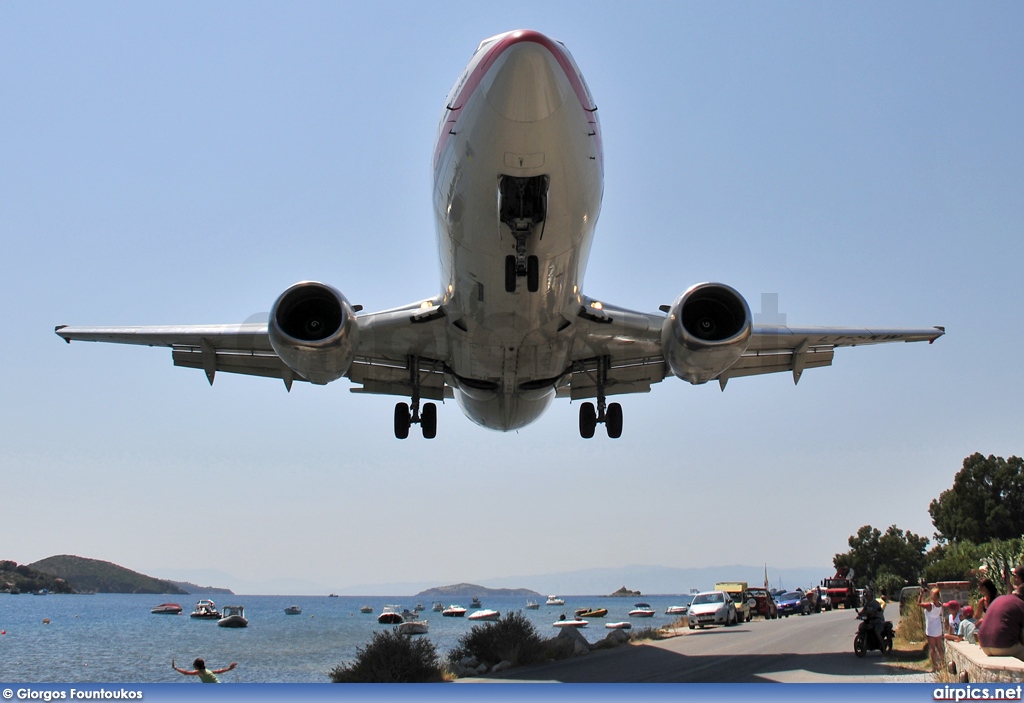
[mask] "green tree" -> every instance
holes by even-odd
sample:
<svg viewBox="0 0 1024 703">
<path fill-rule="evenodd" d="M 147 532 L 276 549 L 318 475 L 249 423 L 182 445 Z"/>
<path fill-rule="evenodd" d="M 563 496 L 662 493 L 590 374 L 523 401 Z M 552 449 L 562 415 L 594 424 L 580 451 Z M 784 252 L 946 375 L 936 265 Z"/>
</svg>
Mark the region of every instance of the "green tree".
<svg viewBox="0 0 1024 703">
<path fill-rule="evenodd" d="M 1016 538 L 1024 534 L 1024 460 L 1015 456 L 1005 459 L 993 456 L 985 457 L 978 452 L 964 459 L 962 469 L 955 475 L 953 486 L 930 503 L 929 512 L 938 534 L 943 540 L 953 542 L 968 541 L 978 544 L 991 541 Z"/>
<path fill-rule="evenodd" d="M 965 541 L 937 545 L 926 554 L 927 564 L 924 570 L 924 579 L 930 583 L 942 581 L 956 581 L 969 580 L 976 583 L 977 579 L 977 570 L 980 565 L 985 545 L 975 545 L 971 542 Z"/>
<path fill-rule="evenodd" d="M 879 577 L 884 575 L 885 587 L 893 587 L 897 581 L 901 584 L 918 581 L 925 562 L 925 551 L 930 540 L 892 525 L 884 533 L 868 524 L 859 529 L 857 534 L 847 539 L 851 551 L 835 555 L 834 564 L 837 568 L 847 566 L 853 568 L 855 582 L 860 588 L 870 583 L 880 587 Z"/>
</svg>

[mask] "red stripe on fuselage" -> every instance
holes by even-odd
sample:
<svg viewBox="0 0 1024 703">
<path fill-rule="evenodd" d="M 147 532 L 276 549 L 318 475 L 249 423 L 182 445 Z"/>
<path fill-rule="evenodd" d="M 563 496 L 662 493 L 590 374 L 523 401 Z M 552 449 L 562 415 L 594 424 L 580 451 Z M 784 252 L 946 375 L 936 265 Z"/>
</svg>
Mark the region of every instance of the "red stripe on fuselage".
<svg viewBox="0 0 1024 703">
<path fill-rule="evenodd" d="M 565 48 L 545 35 L 534 30 L 517 30 L 506 35 L 485 50 L 485 54 L 447 108 L 449 112 L 445 125 L 438 137 L 432 166 L 437 167 L 438 159 L 448 141 L 461 114 L 462 109 L 493 65 L 503 52 L 518 43 L 531 42 L 541 45 L 551 53 L 561 67 L 570 82 L 583 110 L 592 114 L 597 108 L 592 104 L 587 90 Z M 595 117 L 590 120 L 601 153 L 600 142 L 601 138 L 599 126 Z"/>
</svg>

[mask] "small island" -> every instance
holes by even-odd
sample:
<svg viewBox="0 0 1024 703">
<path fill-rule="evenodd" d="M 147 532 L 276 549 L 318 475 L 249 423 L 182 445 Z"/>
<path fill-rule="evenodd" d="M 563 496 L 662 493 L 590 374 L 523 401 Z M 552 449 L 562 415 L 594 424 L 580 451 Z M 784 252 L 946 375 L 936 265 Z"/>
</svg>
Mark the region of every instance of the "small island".
<svg viewBox="0 0 1024 703">
<path fill-rule="evenodd" d="M 512 589 L 502 588 L 495 589 L 467 583 L 462 583 L 432 588 L 419 592 L 413 597 L 434 600 L 447 600 L 454 597 L 477 597 L 506 596 L 531 597 L 541 597 L 541 594 L 529 589 L 521 588 Z"/>
<path fill-rule="evenodd" d="M 614 592 L 607 597 L 637 597 L 642 595 L 639 590 L 634 591 L 622 586 L 621 588 Z"/>
</svg>

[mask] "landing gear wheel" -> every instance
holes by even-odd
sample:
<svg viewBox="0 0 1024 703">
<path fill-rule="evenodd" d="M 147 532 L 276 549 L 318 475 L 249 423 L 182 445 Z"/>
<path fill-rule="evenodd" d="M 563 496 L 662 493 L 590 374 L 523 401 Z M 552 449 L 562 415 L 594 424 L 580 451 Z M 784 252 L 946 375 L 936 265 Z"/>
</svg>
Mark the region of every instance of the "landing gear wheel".
<svg viewBox="0 0 1024 703">
<path fill-rule="evenodd" d="M 422 434 L 425 439 L 432 439 L 436 437 L 437 423 L 437 411 L 435 403 L 426 403 L 422 410 L 420 422 L 421 426 Z"/>
<path fill-rule="evenodd" d="M 539 288 L 539 261 L 537 256 L 529 256 L 527 260 L 527 287 L 529 292 L 537 292 Z"/>
<path fill-rule="evenodd" d="M 606 427 L 609 438 L 616 439 L 620 437 L 622 432 L 623 417 L 621 405 L 617 403 L 610 403 L 607 409 Z"/>
<path fill-rule="evenodd" d="M 409 405 L 403 402 L 396 403 L 394 414 L 394 432 L 397 439 L 407 439 L 409 432 L 411 418 Z"/>
<path fill-rule="evenodd" d="M 579 429 L 582 438 L 587 439 L 593 438 L 595 432 L 597 421 L 597 416 L 595 406 L 589 402 L 585 402 L 580 405 L 579 422 Z"/>
<path fill-rule="evenodd" d="M 505 259 L 505 288 L 507 292 L 512 293 L 516 291 L 517 274 L 516 269 L 516 258 L 509 254 Z"/>
<path fill-rule="evenodd" d="M 854 643 L 854 651 L 857 657 L 864 657 L 866 653 L 866 639 L 863 633 L 859 633 L 855 636 Z"/>
</svg>

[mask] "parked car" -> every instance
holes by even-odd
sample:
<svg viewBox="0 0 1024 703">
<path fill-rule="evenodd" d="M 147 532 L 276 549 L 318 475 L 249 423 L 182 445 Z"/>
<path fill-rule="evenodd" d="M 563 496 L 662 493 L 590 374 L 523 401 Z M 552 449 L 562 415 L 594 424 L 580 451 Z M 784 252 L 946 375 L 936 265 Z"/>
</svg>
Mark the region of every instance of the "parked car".
<svg viewBox="0 0 1024 703">
<path fill-rule="evenodd" d="M 778 615 L 785 617 L 793 614 L 805 615 L 811 613 L 811 606 L 803 592 L 797 591 L 784 593 L 777 601 Z"/>
<path fill-rule="evenodd" d="M 750 587 L 748 590 L 749 595 L 757 602 L 753 610 L 754 614 L 760 615 L 768 619 L 776 619 L 778 616 L 778 607 L 772 594 L 762 587 Z"/>
<path fill-rule="evenodd" d="M 687 615 L 688 625 L 691 630 L 697 627 L 703 628 L 707 625 L 735 625 L 738 621 L 736 607 L 727 593 L 720 591 L 711 591 L 697 594 L 690 605 Z"/>
</svg>

